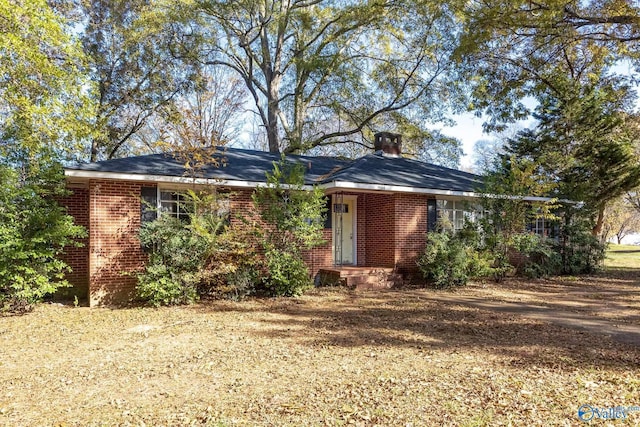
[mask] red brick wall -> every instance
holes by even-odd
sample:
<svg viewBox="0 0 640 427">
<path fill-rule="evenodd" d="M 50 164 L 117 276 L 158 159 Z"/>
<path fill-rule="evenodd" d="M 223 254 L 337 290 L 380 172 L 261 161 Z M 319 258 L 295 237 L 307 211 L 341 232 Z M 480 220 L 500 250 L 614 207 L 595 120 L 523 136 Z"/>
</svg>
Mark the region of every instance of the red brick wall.
<svg viewBox="0 0 640 427">
<path fill-rule="evenodd" d="M 87 298 L 89 287 L 89 237 L 78 240 L 84 246 L 80 247 L 67 246 L 61 258 L 73 270 L 65 275 L 66 279 L 73 285 L 73 288 L 62 288 L 60 292 L 62 296 L 76 296 L 81 299 Z M 66 207 L 67 213 L 73 217 L 76 224 L 85 227 L 88 233 L 89 225 L 89 191 L 87 185 L 69 187 L 71 194 L 61 199 L 59 202 L 62 206 Z"/>
<path fill-rule="evenodd" d="M 251 222 L 256 221 L 260 227 L 269 227 L 269 225 L 262 223 L 255 212 L 252 197 L 253 191 L 249 189 L 244 190 L 232 190 L 230 203 L 231 217 L 232 224 L 241 225 L 245 219 Z M 332 239 L 332 229 L 324 229 L 322 233 L 325 243 L 320 246 L 304 252 L 303 257 L 309 268 L 311 277 L 315 277 L 320 267 L 332 266 L 332 253 L 331 249 Z"/>
<path fill-rule="evenodd" d="M 304 252 L 303 255 L 305 262 L 308 266 L 311 277 L 315 277 L 319 269 L 323 267 L 331 267 L 333 262 L 332 245 L 332 229 L 323 229 L 322 236 L 325 243 L 322 245 Z"/>
<path fill-rule="evenodd" d="M 395 248 L 394 263 L 398 272 L 405 274 L 417 271 L 416 261 L 419 255 L 424 248 L 427 228 L 427 196 L 414 194 L 397 194 L 394 196 L 395 204 Z"/>
<path fill-rule="evenodd" d="M 257 220 L 257 216 L 254 214 L 254 210 L 252 197 L 253 191 L 249 189 L 243 189 L 235 190 L 231 190 L 230 199 L 231 224 L 239 224 L 243 222 L 243 219 L 250 220 Z"/>
<path fill-rule="evenodd" d="M 365 248 L 365 257 L 367 266 L 389 267 L 393 267 L 395 260 L 395 239 L 394 235 L 395 227 L 395 209 L 394 196 L 386 194 L 376 194 L 372 193 L 366 195 L 365 229 L 364 232 L 366 241 Z"/>
<path fill-rule="evenodd" d="M 89 260 L 90 279 L 89 284 L 89 302 L 91 306 L 115 303 L 125 301 L 133 297 L 137 280 L 135 273 L 142 269 L 147 260 L 147 256 L 140 246 L 138 234 L 140 228 L 141 198 L 140 190 L 143 184 L 135 182 L 104 180 L 90 180 L 89 185 L 90 203 L 89 207 L 90 229 Z"/>
<path fill-rule="evenodd" d="M 79 224 L 88 226 L 90 234 L 87 247 L 79 249 L 70 249 L 65 256 L 75 272 L 68 278 L 80 289 L 88 290 L 90 305 L 108 304 L 127 300 L 133 296 L 137 280 L 135 274 L 142 269 L 147 259 L 138 239 L 141 205 L 140 190 L 144 183 L 104 180 L 91 180 L 86 188 L 78 188 L 63 202 Z M 394 195 L 370 193 L 357 195 L 357 260 L 359 266 L 397 267 L 400 272 L 409 272 L 415 269 L 415 260 L 424 246 L 427 223 L 427 197 L 422 195 L 400 194 Z M 332 229 L 324 229 L 323 234 L 326 243 L 305 253 L 305 258 L 313 277 L 320 267 L 332 266 L 333 255 L 331 249 Z M 232 223 L 241 223 L 240 216 L 251 219 L 253 209 L 252 190 L 232 190 L 231 203 Z"/>
</svg>

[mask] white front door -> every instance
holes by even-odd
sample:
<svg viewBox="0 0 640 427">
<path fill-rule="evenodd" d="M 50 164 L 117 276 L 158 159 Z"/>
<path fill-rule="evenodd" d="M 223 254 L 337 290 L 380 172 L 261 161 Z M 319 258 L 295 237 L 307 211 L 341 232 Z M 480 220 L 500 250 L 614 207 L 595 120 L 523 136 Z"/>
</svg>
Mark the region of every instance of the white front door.
<svg viewBox="0 0 640 427">
<path fill-rule="evenodd" d="M 355 196 L 343 196 L 341 204 L 338 199 L 334 195 L 332 213 L 333 235 L 333 247 L 334 263 L 339 264 L 355 264 L 355 235 L 354 220 L 355 216 L 356 200 Z M 336 248 L 336 242 L 341 241 L 341 247 Z M 340 256 L 342 257 L 341 263 Z"/>
</svg>

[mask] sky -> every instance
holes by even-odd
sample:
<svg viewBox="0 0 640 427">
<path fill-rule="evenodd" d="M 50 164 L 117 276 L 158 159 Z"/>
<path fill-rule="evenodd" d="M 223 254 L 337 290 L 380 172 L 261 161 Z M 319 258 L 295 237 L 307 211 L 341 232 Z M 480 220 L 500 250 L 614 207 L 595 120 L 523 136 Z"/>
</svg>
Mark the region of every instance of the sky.
<svg viewBox="0 0 640 427">
<path fill-rule="evenodd" d="M 494 135 L 483 133 L 482 126 L 484 119 L 477 117 L 472 113 L 465 113 L 451 117 L 456 121 L 456 125 L 451 127 L 441 127 L 441 132 L 447 136 L 454 137 L 461 141 L 464 155 L 461 158 L 459 168 L 464 169 L 470 169 L 474 160 L 472 156 L 475 142 L 482 139 L 495 139 Z M 611 73 L 631 75 L 636 79 L 640 78 L 639 74 L 635 72 L 632 64 L 626 61 L 622 61 L 611 69 Z M 640 95 L 636 103 L 636 110 L 640 112 Z M 527 120 L 520 124 L 525 127 L 531 124 L 531 120 Z M 532 107 L 531 103 L 536 101 L 532 100 L 529 103 L 525 101 L 525 105 Z"/>
<path fill-rule="evenodd" d="M 480 117 L 476 117 L 473 113 L 465 113 L 451 117 L 456 121 L 456 125 L 451 127 L 442 127 L 441 132 L 445 135 L 456 138 L 462 142 L 463 154 L 461 158 L 459 167 L 462 169 L 468 169 L 472 166 L 473 160 L 472 155 L 475 142 L 482 139 L 491 139 L 490 135 L 483 133 L 482 125 L 484 120 Z"/>
</svg>

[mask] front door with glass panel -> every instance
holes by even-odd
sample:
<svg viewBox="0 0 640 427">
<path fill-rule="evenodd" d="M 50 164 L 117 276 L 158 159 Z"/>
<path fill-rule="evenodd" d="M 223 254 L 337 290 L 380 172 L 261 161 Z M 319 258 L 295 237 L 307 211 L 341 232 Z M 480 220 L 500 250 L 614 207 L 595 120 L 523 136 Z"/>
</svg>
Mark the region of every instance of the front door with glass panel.
<svg viewBox="0 0 640 427">
<path fill-rule="evenodd" d="M 332 209 L 333 221 L 333 243 L 334 263 L 338 265 L 347 265 L 354 264 L 355 259 L 354 254 L 354 219 L 355 199 L 344 196 L 342 198 L 334 196 Z"/>
</svg>

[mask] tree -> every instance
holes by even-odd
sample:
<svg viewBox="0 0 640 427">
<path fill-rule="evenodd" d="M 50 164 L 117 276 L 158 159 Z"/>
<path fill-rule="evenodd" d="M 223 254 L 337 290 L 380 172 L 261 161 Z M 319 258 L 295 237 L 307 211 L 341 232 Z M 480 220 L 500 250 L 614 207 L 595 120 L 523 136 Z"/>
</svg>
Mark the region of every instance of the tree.
<svg viewBox="0 0 640 427">
<path fill-rule="evenodd" d="M 616 61 L 627 58 L 640 65 L 640 9 L 635 1 L 629 0 L 606 1 L 598 0 L 579 1 L 551 0 L 543 2 L 532 0 L 488 0 L 467 2 L 464 13 L 466 19 L 464 32 L 457 54 L 472 92 L 471 109 L 485 112 L 491 118 L 486 126 L 499 128 L 505 123 L 526 117 L 530 111 L 522 101 L 526 96 L 535 96 L 550 89 L 555 90 L 554 76 L 561 74 L 582 85 L 593 85 Z"/>
<path fill-rule="evenodd" d="M 475 142 L 472 154 L 474 173 L 482 174 L 490 171 L 496 161 L 501 153 L 503 144 L 502 142 L 496 139 L 482 139 Z"/>
<path fill-rule="evenodd" d="M 605 210 L 604 221 L 602 235 L 602 240 L 605 241 L 612 237 L 616 238 L 618 245 L 628 235 L 636 232 L 640 232 L 640 210 L 635 209 L 631 201 L 627 196 L 624 196 L 610 203 Z"/>
<path fill-rule="evenodd" d="M 511 154 L 506 154 L 501 157 L 487 177 L 485 189 L 486 195 L 481 202 L 484 213 L 481 223 L 483 238 L 480 243 L 486 259 L 492 260 L 491 265 L 495 276 L 499 278 L 514 267 L 519 272 L 532 277 L 537 277 L 553 274 L 580 274 L 593 272 L 600 266 L 603 259 L 605 246 L 591 233 L 592 220 L 581 204 L 548 197 L 558 192 L 558 180 L 550 179 L 540 165 L 529 158 L 521 158 Z M 555 223 L 556 229 L 554 239 L 527 232 L 528 225 L 539 219 Z M 518 256 L 512 257 L 515 252 Z"/>
<path fill-rule="evenodd" d="M 65 245 L 74 244 L 75 238 L 83 236 L 83 228 L 74 225 L 72 220 L 55 200 L 65 194 L 62 171 L 59 160 L 76 150 L 91 133 L 90 120 L 93 105 L 89 96 L 91 86 L 84 74 L 84 58 L 78 45 L 70 35 L 70 24 L 52 10 L 45 1 L 12 2 L 0 0 L 0 73 L 0 309 L 23 310 L 47 294 L 66 284 L 63 276 L 68 266 L 57 258 Z"/>
<path fill-rule="evenodd" d="M 558 200 L 550 197 L 558 185 L 553 180 L 549 180 L 537 164 L 529 159 L 516 157 L 512 154 L 503 154 L 496 160 L 486 176 L 484 191 L 486 195 L 482 200 L 482 208 L 486 213 L 483 219 L 485 231 L 490 236 L 500 236 L 501 241 L 496 243 L 507 245 L 513 236 L 523 232 L 532 220 L 540 216 L 550 219 L 556 218 L 552 212 L 558 207 Z M 534 204 L 524 199 L 528 197 L 537 197 L 546 199 Z"/>
<path fill-rule="evenodd" d="M 80 37 L 85 51 L 90 60 L 91 78 L 97 87 L 96 101 L 97 107 L 94 118 L 97 134 L 91 139 L 89 159 L 93 161 L 126 155 L 130 147 L 135 146 L 135 138 L 155 116 L 189 85 L 198 70 L 172 57 L 170 47 L 178 24 L 160 12 L 151 8 L 147 0 L 81 0 L 76 3 L 78 8 L 66 11 L 83 23 Z"/>
<path fill-rule="evenodd" d="M 242 81 L 222 68 L 207 67 L 202 73 L 200 79 L 193 90 L 177 98 L 164 115 L 166 119 L 162 129 L 165 133 L 164 138 L 173 150 L 177 147 L 192 146 L 202 148 L 208 148 L 225 145 L 230 142 L 236 141 L 243 125 L 242 119 L 245 115 L 245 104 L 248 99 Z"/>
<path fill-rule="evenodd" d="M 24 153 L 37 153 L 44 147 L 52 147 L 59 152 L 67 152 L 78 148 L 79 142 L 90 134 L 89 121 L 93 105 L 88 95 L 91 87 L 84 75 L 84 58 L 80 49 L 68 32 L 69 23 L 51 9 L 45 0 L 35 0 L 27 2 L 0 1 L 0 31 L 3 35 L 0 39 L 0 155 L 7 156 L 17 153 L 16 159 L 25 159 Z"/>
<path fill-rule="evenodd" d="M 471 74 L 472 108 L 487 113 L 491 118 L 485 125 L 489 128 L 500 129 L 505 123 L 526 117 L 531 111 L 521 102 L 527 95 L 537 99 L 534 116 L 539 122 L 536 129 L 524 132 L 510 144 L 510 153 L 533 161 L 553 180 L 559 183 L 558 196 L 585 202 L 585 212 L 591 212 L 594 236 L 600 233 L 606 203 L 638 185 L 638 160 L 635 154 L 640 133 L 634 130 L 632 111 L 635 94 L 630 89 L 627 77 L 614 75 L 609 70 L 616 61 L 623 58 L 640 59 L 636 41 L 640 35 L 640 9 L 629 1 L 603 2 L 598 0 L 561 2 L 556 0 L 547 2 L 491 0 L 487 2 L 469 4 L 465 34 L 457 52 L 463 64 L 474 68 L 465 69 Z"/>
<path fill-rule="evenodd" d="M 640 193 L 637 188 L 633 190 L 628 192 L 626 196 L 626 198 L 631 206 L 639 212 L 640 212 Z"/>
<path fill-rule="evenodd" d="M 265 2 L 256 0 L 229 1 L 225 0 L 198 0 L 191 3 L 178 3 L 176 7 L 185 11 L 192 3 L 191 13 L 183 12 L 184 19 L 190 23 L 188 37 L 201 40 L 200 47 L 192 56 L 209 65 L 228 67 L 244 81 L 266 135 L 270 152 L 300 152 L 314 147 L 350 141 L 362 144 L 377 119 L 402 114 L 404 120 L 424 126 L 425 119 L 439 118 L 444 99 L 451 98 L 456 86 L 444 84 L 444 76 L 450 65 L 449 58 L 457 36 L 454 13 L 444 5 L 437 5 L 427 2 L 378 0 L 367 2 L 324 0 L 313 1 L 299 0 Z"/>
<path fill-rule="evenodd" d="M 517 139 L 511 140 L 507 149 L 511 155 L 527 159 L 537 165 L 541 174 L 545 175 L 549 181 L 557 183 L 557 197 L 584 202 L 584 211 L 592 213 L 593 235 L 600 235 L 606 204 L 640 185 L 640 161 L 636 153 L 640 138 L 636 127 L 628 124 L 634 122 L 633 118 L 621 111 L 619 103 L 624 97 L 624 89 L 610 87 L 579 87 L 570 95 L 560 98 L 551 95 L 544 97 L 535 117 L 540 121 L 535 129 L 522 132 Z"/>
</svg>

